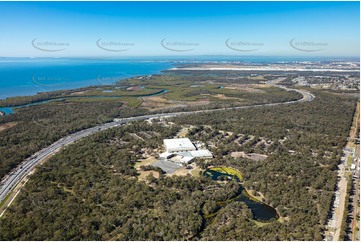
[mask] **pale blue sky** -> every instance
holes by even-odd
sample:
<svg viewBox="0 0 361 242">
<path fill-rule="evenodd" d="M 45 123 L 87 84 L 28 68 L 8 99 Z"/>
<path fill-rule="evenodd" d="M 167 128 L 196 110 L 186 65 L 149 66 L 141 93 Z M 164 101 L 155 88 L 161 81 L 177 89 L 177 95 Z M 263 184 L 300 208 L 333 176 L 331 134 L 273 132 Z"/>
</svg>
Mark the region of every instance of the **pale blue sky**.
<svg viewBox="0 0 361 242">
<path fill-rule="evenodd" d="M 359 2 L 167 2 L 24 2 L 0 2 L 0 56 L 11 57 L 48 57 L 99 56 L 120 57 L 124 56 L 183 55 L 243 55 L 312 56 L 359 56 L 359 17 Z M 238 51 L 228 48 L 225 43 L 227 39 Z M 57 52 L 42 51 L 34 47 L 46 50 L 65 49 Z M 298 45 L 302 50 L 294 49 L 289 42 L 293 39 L 293 46 Z M 322 49 L 311 45 L 315 43 L 322 44 Z M 174 42 L 182 42 L 184 46 L 174 46 Z M 42 46 L 46 42 L 53 42 L 52 46 Z M 116 52 L 104 49 L 119 50 L 128 50 Z M 36 37 L 35 47 L 31 43 Z M 169 49 L 190 51 L 173 51 Z M 61 43 L 67 45 L 60 48 Z M 110 41 L 114 46 L 108 46 Z M 316 51 L 307 50 L 321 49 Z"/>
</svg>

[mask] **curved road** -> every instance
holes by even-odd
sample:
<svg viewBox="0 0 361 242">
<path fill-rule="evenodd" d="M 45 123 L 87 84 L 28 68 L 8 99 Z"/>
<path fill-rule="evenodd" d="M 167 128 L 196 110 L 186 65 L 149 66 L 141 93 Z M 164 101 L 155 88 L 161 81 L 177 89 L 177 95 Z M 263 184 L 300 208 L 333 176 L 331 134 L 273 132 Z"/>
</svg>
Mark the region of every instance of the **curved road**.
<svg viewBox="0 0 361 242">
<path fill-rule="evenodd" d="M 0 183 L 0 203 L 9 195 L 19 182 L 29 174 L 37 164 L 38 164 L 43 160 L 48 157 L 55 154 L 60 151 L 62 147 L 71 144 L 80 139 L 104 130 L 122 125 L 126 123 L 138 120 L 144 120 L 153 118 L 168 117 L 173 117 L 181 115 L 186 115 L 198 113 L 203 113 L 227 110 L 245 109 L 246 108 L 266 106 L 272 106 L 285 104 L 289 104 L 312 101 L 315 97 L 307 91 L 288 88 L 284 86 L 277 85 L 281 80 L 267 82 L 268 84 L 282 88 L 288 91 L 295 91 L 303 95 L 303 98 L 295 101 L 282 102 L 278 103 L 262 104 L 246 106 L 205 110 L 182 112 L 165 113 L 148 115 L 126 118 L 115 120 L 112 122 L 97 126 L 74 133 L 57 141 L 51 145 L 39 151 L 25 160 L 7 175 L 4 178 Z"/>
</svg>

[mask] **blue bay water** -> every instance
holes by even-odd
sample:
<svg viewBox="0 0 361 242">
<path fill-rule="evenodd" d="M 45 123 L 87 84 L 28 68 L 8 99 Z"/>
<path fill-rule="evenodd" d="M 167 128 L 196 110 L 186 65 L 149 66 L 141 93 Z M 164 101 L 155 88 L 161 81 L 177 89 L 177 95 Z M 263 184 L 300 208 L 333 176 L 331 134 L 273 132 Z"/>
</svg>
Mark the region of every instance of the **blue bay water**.
<svg viewBox="0 0 361 242">
<path fill-rule="evenodd" d="M 161 56 L 156 57 L 151 57 L 115 59 L 68 58 L 0 58 L 0 99 L 4 99 L 8 97 L 19 96 L 33 95 L 40 92 L 78 88 L 93 85 L 107 85 L 115 83 L 116 81 L 134 76 L 143 75 L 157 74 L 164 70 L 174 67 L 174 63 L 180 64 L 185 63 L 214 62 L 224 62 L 255 63 L 262 64 L 283 62 L 304 61 L 313 61 L 340 60 L 340 58 L 296 57 L 232 56 L 197 56 L 193 57 Z"/>
<path fill-rule="evenodd" d="M 78 88 L 94 85 L 107 85 L 112 84 L 121 79 L 125 79 L 134 76 L 142 75 L 157 74 L 174 66 L 169 62 L 153 62 L 129 60 L 111 60 L 107 59 L 103 60 L 97 59 L 33 59 L 25 58 L 21 59 L 5 58 L 0 58 L 0 99 L 4 99 L 8 97 L 19 96 L 33 95 L 40 92 Z"/>
</svg>

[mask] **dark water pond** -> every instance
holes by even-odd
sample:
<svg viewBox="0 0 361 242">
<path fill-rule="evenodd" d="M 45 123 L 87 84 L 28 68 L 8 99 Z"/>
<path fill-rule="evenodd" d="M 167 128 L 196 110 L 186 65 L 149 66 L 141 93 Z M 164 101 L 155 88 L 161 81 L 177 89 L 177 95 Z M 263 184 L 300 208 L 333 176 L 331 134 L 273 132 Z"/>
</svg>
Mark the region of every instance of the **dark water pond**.
<svg viewBox="0 0 361 242">
<path fill-rule="evenodd" d="M 253 219 L 263 222 L 268 222 L 273 219 L 277 220 L 279 216 L 278 216 L 277 212 L 274 208 L 252 198 L 250 196 L 243 187 L 241 187 L 239 193 L 239 195 L 232 201 L 240 201 L 245 203 L 252 212 L 253 216 Z M 239 180 L 237 176 L 221 172 L 210 170 L 209 169 L 204 172 L 204 176 L 212 178 L 214 180 L 225 180 L 236 179 L 238 182 Z"/>
</svg>

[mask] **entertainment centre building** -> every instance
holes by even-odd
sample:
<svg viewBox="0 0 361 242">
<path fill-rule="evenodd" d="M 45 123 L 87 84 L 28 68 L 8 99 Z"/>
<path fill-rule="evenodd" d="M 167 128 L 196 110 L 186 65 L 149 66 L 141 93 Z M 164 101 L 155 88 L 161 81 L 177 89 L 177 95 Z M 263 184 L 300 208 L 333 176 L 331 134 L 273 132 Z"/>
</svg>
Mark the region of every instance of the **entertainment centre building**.
<svg viewBox="0 0 361 242">
<path fill-rule="evenodd" d="M 177 138 L 173 139 L 165 139 L 163 140 L 164 146 L 166 151 L 158 156 L 162 159 L 171 159 L 171 161 L 179 162 L 184 163 L 189 163 L 195 158 L 213 158 L 213 157 L 212 153 L 208 150 L 207 149 L 203 149 L 199 150 L 188 138 Z"/>
</svg>

